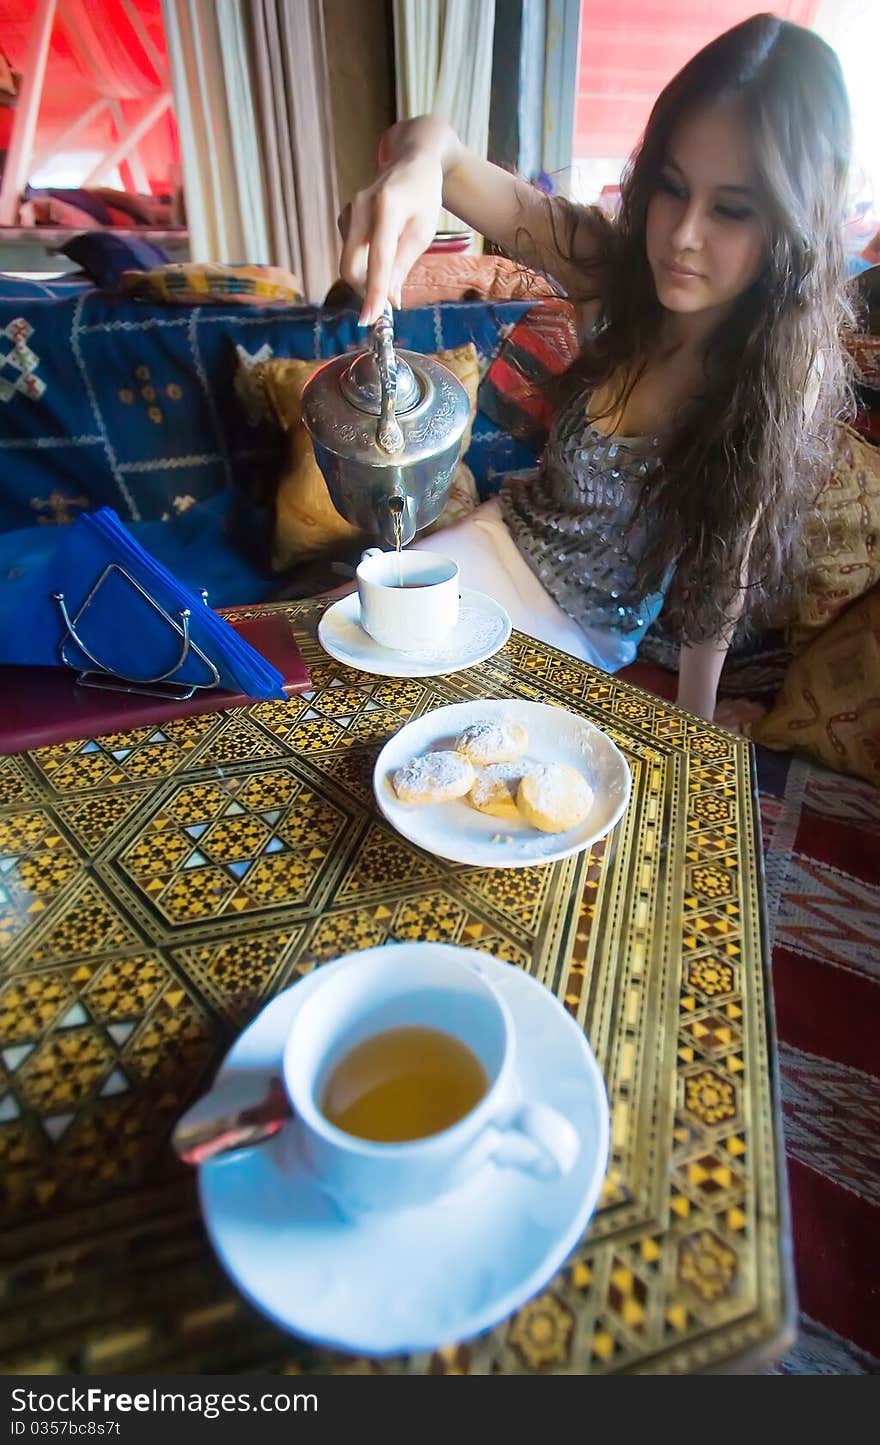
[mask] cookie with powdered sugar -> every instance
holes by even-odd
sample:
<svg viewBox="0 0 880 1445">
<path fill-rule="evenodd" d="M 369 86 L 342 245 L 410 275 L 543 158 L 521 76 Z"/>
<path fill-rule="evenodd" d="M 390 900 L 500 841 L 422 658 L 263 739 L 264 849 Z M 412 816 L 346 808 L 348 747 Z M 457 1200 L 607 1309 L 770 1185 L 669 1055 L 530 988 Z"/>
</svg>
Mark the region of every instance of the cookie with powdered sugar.
<svg viewBox="0 0 880 1445">
<path fill-rule="evenodd" d="M 406 803 L 441 803 L 456 800 L 469 792 L 474 782 L 474 768 L 463 755 L 456 751 L 439 750 L 416 757 L 395 772 L 392 779 L 393 788 L 399 800 Z"/>
<path fill-rule="evenodd" d="M 516 820 L 520 818 L 517 802 L 517 793 L 524 769 L 522 764 L 516 761 L 489 765 L 480 771 L 469 793 L 469 800 L 478 811 L 497 817 Z"/>
<path fill-rule="evenodd" d="M 474 722 L 465 728 L 456 741 L 456 750 L 469 760 L 474 766 L 486 766 L 514 761 L 524 753 L 528 743 L 527 730 L 519 723 L 487 719 Z"/>
<path fill-rule="evenodd" d="M 593 803 L 593 790 L 582 775 L 569 765 L 554 763 L 531 765 L 523 774 L 517 792 L 517 803 L 520 813 L 533 826 L 547 833 L 563 832 L 582 823 L 589 813 Z"/>
</svg>

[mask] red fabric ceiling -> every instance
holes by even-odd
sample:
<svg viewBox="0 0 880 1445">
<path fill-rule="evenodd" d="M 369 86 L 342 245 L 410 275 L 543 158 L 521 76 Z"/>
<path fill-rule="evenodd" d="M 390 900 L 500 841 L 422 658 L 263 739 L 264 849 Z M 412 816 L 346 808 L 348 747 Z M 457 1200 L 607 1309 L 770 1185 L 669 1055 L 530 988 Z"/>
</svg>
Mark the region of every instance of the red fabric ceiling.
<svg viewBox="0 0 880 1445">
<path fill-rule="evenodd" d="M 711 39 L 763 7 L 748 0 L 581 0 L 580 51 L 573 158 L 627 158 L 643 130 L 655 98 L 680 67 Z M 774 0 L 773 13 L 797 23 L 810 24 L 816 9 L 816 0 Z"/>
<path fill-rule="evenodd" d="M 62 13 L 57 16 L 53 30 L 35 146 L 37 156 L 102 94 L 81 48 L 72 46 Z M 165 85 L 119 0 L 86 0 L 84 12 L 98 21 L 105 40 L 105 52 L 117 80 L 118 103 L 127 124 L 137 116 L 151 95 L 158 94 Z M 155 125 L 138 148 L 153 191 L 167 188 L 171 164 L 180 159 L 176 127 L 169 112 Z M 38 0 L 0 0 L 0 45 L 16 70 L 23 71 L 27 60 L 31 25 Z M 112 116 L 106 111 L 75 137 L 72 148 L 79 152 L 104 151 L 116 142 L 117 134 Z M 134 0 L 134 6 L 163 66 L 168 62 L 160 0 Z"/>
</svg>

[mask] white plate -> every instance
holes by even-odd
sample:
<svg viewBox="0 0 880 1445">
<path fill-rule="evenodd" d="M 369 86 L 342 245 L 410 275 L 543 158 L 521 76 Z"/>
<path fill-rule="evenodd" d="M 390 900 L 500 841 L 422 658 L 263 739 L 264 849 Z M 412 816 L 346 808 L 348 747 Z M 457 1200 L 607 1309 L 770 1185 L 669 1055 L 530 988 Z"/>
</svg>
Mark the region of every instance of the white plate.
<svg viewBox="0 0 880 1445">
<path fill-rule="evenodd" d="M 525 1097 L 555 1107 L 573 1121 L 582 1147 L 571 1174 L 548 1182 L 488 1163 L 465 1186 L 430 1205 L 383 1214 L 342 1216 L 297 1158 L 292 1125 L 266 1143 L 204 1166 L 199 1172 L 200 1200 L 209 1237 L 226 1271 L 243 1294 L 280 1326 L 326 1346 L 376 1356 L 426 1350 L 470 1337 L 504 1320 L 551 1279 L 581 1238 L 595 1206 L 606 1169 L 609 1138 L 608 1106 L 602 1076 L 583 1032 L 544 986 L 513 966 L 479 954 L 512 1013 L 516 1034 L 518 1080 Z M 309 995 L 314 973 L 272 1001 L 236 1042 L 221 1071 L 224 1078 L 237 1071 L 256 1096 L 281 1069 L 283 1047 L 295 1014 Z M 416 966 L 418 945 L 393 944 L 402 968 Z"/>
<path fill-rule="evenodd" d="M 511 700 L 485 700 L 445 706 L 419 717 L 396 733 L 380 752 L 373 774 L 374 792 L 381 812 L 404 837 L 430 852 L 456 862 L 489 867 L 517 867 L 551 862 L 578 852 L 609 832 L 621 817 L 630 799 L 631 773 L 626 759 L 610 738 L 591 723 L 562 708 L 540 703 Z M 520 723 L 527 729 L 529 741 L 524 758 L 539 762 L 557 762 L 574 766 L 586 779 L 594 793 L 591 810 L 581 825 L 560 833 L 542 833 L 523 820 L 515 821 L 482 814 L 464 800 L 432 805 L 400 803 L 390 782 L 394 772 L 412 758 L 433 749 L 451 748 L 465 726 L 486 719 Z"/>
<path fill-rule="evenodd" d="M 360 624 L 360 602 L 356 592 L 337 601 L 325 611 L 318 625 L 318 639 L 325 651 L 337 660 L 358 670 L 383 676 L 410 678 L 444 675 L 477 665 L 493 655 L 508 641 L 511 631 L 511 622 L 506 610 L 492 598 L 478 591 L 461 589 L 459 622 L 442 643 L 433 649 L 407 652 L 387 648 L 374 641 Z"/>
</svg>

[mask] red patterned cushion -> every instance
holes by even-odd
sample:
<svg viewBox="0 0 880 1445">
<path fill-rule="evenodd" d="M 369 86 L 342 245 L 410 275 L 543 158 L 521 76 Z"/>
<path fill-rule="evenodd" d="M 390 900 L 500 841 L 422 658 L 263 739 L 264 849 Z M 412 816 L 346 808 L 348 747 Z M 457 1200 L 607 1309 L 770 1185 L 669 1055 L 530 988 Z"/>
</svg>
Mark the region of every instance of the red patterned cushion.
<svg viewBox="0 0 880 1445">
<path fill-rule="evenodd" d="M 574 362 L 581 346 L 575 306 L 567 300 L 555 298 L 543 301 L 527 313 L 514 327 L 500 348 L 480 387 L 479 408 L 500 426 L 517 438 L 530 441 L 543 438 L 550 428 L 556 406 L 550 383 Z"/>
</svg>

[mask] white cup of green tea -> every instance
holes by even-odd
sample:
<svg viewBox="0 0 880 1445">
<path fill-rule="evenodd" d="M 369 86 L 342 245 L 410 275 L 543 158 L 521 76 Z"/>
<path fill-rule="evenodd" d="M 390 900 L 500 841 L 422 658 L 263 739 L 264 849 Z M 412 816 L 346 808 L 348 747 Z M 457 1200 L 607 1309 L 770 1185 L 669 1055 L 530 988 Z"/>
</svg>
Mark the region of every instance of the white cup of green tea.
<svg viewBox="0 0 880 1445">
<path fill-rule="evenodd" d="M 323 967 L 312 982 L 309 997 L 296 1016 L 284 1053 L 283 1078 L 292 1111 L 297 1151 L 326 1192 L 347 1212 L 421 1205 L 462 1184 L 487 1163 L 524 1170 L 541 1181 L 570 1172 L 579 1152 L 579 1139 L 571 1123 L 556 1110 L 521 1099 L 516 1082 L 514 1028 L 507 1006 L 491 982 L 481 954 L 438 944 L 416 944 L 418 962 L 400 966 L 393 949 L 367 950 Z"/>
<path fill-rule="evenodd" d="M 386 551 L 371 547 L 364 553 L 356 571 L 362 627 L 380 645 L 394 650 L 411 652 L 439 646 L 457 624 L 459 613 L 459 568 L 452 559 L 430 551 Z"/>
</svg>

